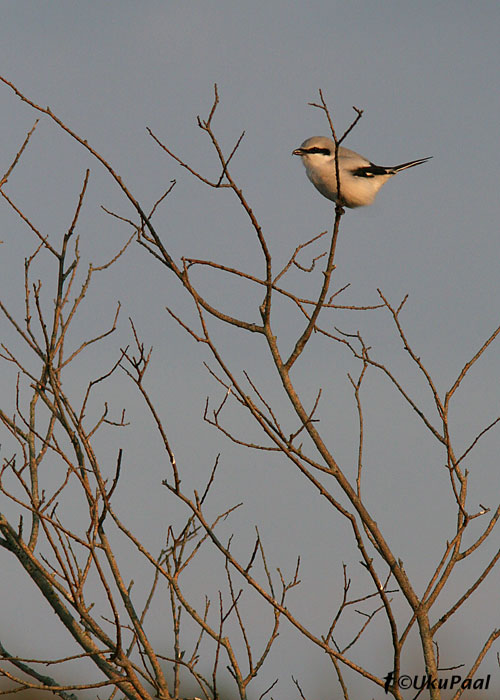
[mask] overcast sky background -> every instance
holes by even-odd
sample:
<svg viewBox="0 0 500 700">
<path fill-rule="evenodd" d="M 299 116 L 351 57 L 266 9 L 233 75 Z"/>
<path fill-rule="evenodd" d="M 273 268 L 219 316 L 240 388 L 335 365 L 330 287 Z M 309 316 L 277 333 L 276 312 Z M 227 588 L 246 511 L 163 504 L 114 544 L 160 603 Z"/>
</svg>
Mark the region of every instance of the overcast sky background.
<svg viewBox="0 0 500 700">
<path fill-rule="evenodd" d="M 209 258 L 262 275 L 263 266 L 254 232 L 230 192 L 208 189 L 160 151 L 145 130 L 148 125 L 167 146 L 209 177 L 218 177 L 217 162 L 207 137 L 196 126 L 196 115 L 208 116 L 217 82 L 221 100 L 213 125 L 227 151 L 244 129 L 246 133 L 232 168 L 268 239 L 278 269 L 299 244 L 332 225 L 332 205 L 314 190 L 292 150 L 310 135 L 329 133 L 323 113 L 307 105 L 323 90 L 339 133 L 349 125 L 358 106 L 365 114 L 345 144 L 383 166 L 432 155 L 434 159 L 395 178 L 382 189 L 374 206 L 347 212 L 342 221 L 333 287 L 351 285 L 341 297 L 344 304 L 374 304 L 379 287 L 395 305 L 409 293 L 403 320 L 411 340 L 442 392 L 450 386 L 462 367 L 499 323 L 499 220 L 500 6 L 497 1 L 425 0 L 270 2 L 119 0 L 92 2 L 3 0 L 0 28 L 0 72 L 32 100 L 50 108 L 108 159 L 147 209 L 175 177 L 177 185 L 157 215 L 156 226 L 173 257 Z M 149 385 L 161 411 L 186 483 L 201 489 L 217 453 L 222 452 L 220 482 L 212 503 L 213 511 L 243 500 L 245 506 L 226 527 L 245 552 L 251 545 L 254 524 L 261 530 L 273 565 L 292 571 L 297 554 L 303 557 L 303 588 L 289 604 L 318 631 L 340 601 L 344 560 L 361 593 L 365 581 L 348 529 L 285 462 L 239 449 L 201 421 L 206 395 L 220 401 L 221 393 L 201 365 L 209 356 L 164 312 L 167 305 L 194 323 L 196 317 L 187 297 L 168 271 L 136 246 L 94 287 L 75 333 L 103 331 L 119 299 L 123 305 L 120 328 L 97 355 L 90 353 L 69 380 L 78 390 L 96 373 L 96 358 L 108 366 L 131 337 L 126 318 L 132 317 L 146 344 L 155 346 Z M 454 529 L 455 512 L 443 464 L 446 458 L 387 383 L 372 371 L 366 381 L 366 492 L 368 505 L 420 592 Z M 101 166 L 44 117 L 6 189 L 55 243 L 70 223 L 86 166 L 92 168 L 89 196 L 80 224 L 82 257 L 98 263 L 110 257 L 129 235 L 126 228 L 100 211 L 101 204 L 129 217 L 133 212 Z M 134 426 L 99 443 L 102 455 L 113 463 L 119 446 L 125 448 L 123 481 L 117 496 L 133 527 L 159 550 L 168 520 L 181 514 L 160 486 L 166 470 L 158 439 L 126 382 L 111 382 L 106 394 L 116 411 L 126 403 Z M 320 426 L 341 465 L 354 477 L 357 450 L 355 405 L 346 372 L 357 372 L 346 350 L 316 339 L 314 349 L 298 365 L 296 378 L 310 403 L 321 385 L 324 391 Z M 63 654 L 68 644 L 45 604 L 11 559 L 1 553 L 0 640 L 18 654 Z M 336 697 L 339 691 L 327 660 L 284 627 L 278 646 L 249 695 L 254 699 L 278 676 L 273 698 L 296 697 L 290 675 L 298 677 L 308 700 Z M 498 347 L 493 347 L 460 388 L 451 426 L 462 449 L 499 413 Z M 379 359 L 393 368 L 414 397 L 432 413 L 432 398 L 402 349 L 387 313 L 339 312 L 330 323 L 348 332 L 361 331 Z M 487 608 L 498 609 L 498 576 L 496 572 L 441 637 L 442 665 L 469 664 L 498 620 Z M 22 315 L 23 258 L 33 250 L 35 239 L 3 203 L 0 212 L 1 298 Z M 213 326 L 236 373 L 246 369 L 294 425 L 259 339 Z M 4 85 L 0 86 L 0 172 L 6 169 L 37 115 Z M 490 434 L 471 459 L 470 508 L 497 507 L 499 435 Z M 199 275 L 202 289 L 213 303 L 257 322 L 261 295 L 225 278 Z M 355 656 L 381 676 L 390 669 L 386 635 L 368 637 Z M 191 594 L 216 596 L 222 561 L 215 555 Z M 4 365 L 1 376 L 2 407 L 13 406 L 14 373 Z M 283 348 L 292 341 L 297 316 L 285 308 L 276 328 L 283 333 Z M 252 627 L 257 639 L 268 611 L 251 599 Z M 439 613 L 464 590 L 468 577 L 456 575 Z M 314 280 L 294 272 L 293 289 L 314 290 Z M 383 697 L 349 676 L 359 697 Z M 168 652 L 168 639 L 159 623 L 152 637 Z M 484 666 L 500 681 L 493 648 Z M 408 671 L 423 672 L 417 656 L 406 657 Z M 244 432 L 246 423 L 234 412 L 229 424 Z M 36 629 L 19 625 L 20 609 L 24 619 L 36 619 Z M 14 341 L 2 319 L 0 337 Z"/>
</svg>

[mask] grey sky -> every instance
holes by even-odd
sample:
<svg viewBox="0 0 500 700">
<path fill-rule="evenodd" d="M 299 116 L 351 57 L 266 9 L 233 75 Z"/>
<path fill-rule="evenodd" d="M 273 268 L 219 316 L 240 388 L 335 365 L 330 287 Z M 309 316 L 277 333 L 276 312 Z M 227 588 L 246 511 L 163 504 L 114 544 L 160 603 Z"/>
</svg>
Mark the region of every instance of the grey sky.
<svg viewBox="0 0 500 700">
<path fill-rule="evenodd" d="M 342 298 L 346 304 L 377 303 L 377 286 L 395 303 L 410 294 L 403 320 L 410 338 L 443 391 L 498 323 L 499 216 L 500 6 L 497 1 L 427 0 L 268 2 L 121 0 L 90 2 L 3 0 L 0 28 L 0 71 L 34 101 L 51 109 L 109 160 L 138 197 L 151 204 L 175 177 L 177 183 L 156 222 L 173 255 L 215 259 L 261 272 L 262 266 L 254 235 L 228 192 L 208 190 L 157 148 L 146 132 L 146 125 L 175 152 L 208 175 L 218 171 L 208 140 L 196 125 L 196 115 L 207 116 L 217 82 L 221 99 L 214 125 L 224 147 L 229 150 L 243 129 L 246 133 L 232 168 L 269 240 L 276 262 L 284 262 L 298 244 L 332 225 L 332 206 L 313 189 L 292 150 L 310 135 L 329 133 L 323 114 L 309 106 L 322 87 L 340 133 L 353 120 L 353 104 L 365 113 L 345 144 L 383 166 L 432 155 L 434 159 L 393 179 L 384 187 L 373 206 L 344 215 L 338 248 L 335 288 L 352 283 Z M 220 450 L 225 485 L 213 506 L 245 500 L 245 510 L 233 523 L 244 546 L 250 546 L 253 525 L 258 523 L 277 565 L 291 569 L 298 553 L 305 557 L 304 596 L 297 595 L 298 611 L 312 620 L 322 621 L 318 603 L 340 595 L 342 561 L 349 561 L 355 577 L 357 558 L 346 526 L 333 516 L 289 466 L 239 451 L 201 421 L 205 395 L 220 396 L 200 364 L 208 357 L 164 312 L 166 304 L 194 320 L 186 295 L 163 268 L 136 248 L 97 286 L 82 323 L 108 323 L 118 298 L 124 304 L 118 342 L 108 346 L 110 362 L 115 348 L 130 341 L 126 318 L 133 316 L 147 344 L 156 346 L 152 369 L 158 378 L 157 396 L 177 454 L 195 488 Z M 367 383 L 367 499 L 416 581 L 423 584 L 442 548 L 434 535 L 441 525 L 451 535 L 454 513 L 440 454 L 388 385 L 375 375 Z M 124 241 L 127 231 L 98 211 L 101 203 L 129 217 L 132 212 L 96 162 L 44 118 L 8 188 L 42 228 L 56 237 L 69 224 L 86 166 L 92 169 L 89 197 L 80 232 L 86 258 L 103 261 Z M 353 475 L 356 456 L 355 408 L 346 374 L 355 367 L 337 348 L 319 344 L 314 360 L 300 368 L 300 381 L 311 401 L 319 384 L 330 393 L 322 415 L 337 453 Z M 159 450 L 152 427 L 125 439 L 127 468 L 120 497 L 125 507 L 137 487 L 133 466 L 138 463 L 145 508 L 129 514 L 135 527 L 147 537 L 163 517 L 166 494 L 160 489 Z M 282 642 L 252 694 L 255 698 L 277 676 L 281 681 L 272 696 L 283 699 L 294 693 L 289 676 L 298 676 L 308 698 L 330 699 L 333 680 L 326 661 L 285 631 Z M 466 383 L 457 402 L 454 428 L 466 443 L 498 413 L 498 348 L 494 347 Z M 404 353 L 386 314 L 340 315 L 334 324 L 349 332 L 361 330 L 383 360 L 397 369 L 417 398 L 430 408 L 430 398 Z M 485 609 L 492 583 L 477 595 L 446 638 L 451 647 L 443 664 L 467 663 L 494 625 Z M 13 293 L 22 283 L 23 261 L 35 241 L 3 204 L 1 210 L 2 297 L 15 303 Z M 38 653 L 49 624 L 55 649 L 66 648 L 43 604 L 2 552 L 1 600 L 6 592 L 41 617 L 29 653 Z M 6 168 L 37 115 L 1 85 L 0 171 Z M 248 368 L 279 402 L 280 389 L 256 343 L 222 332 L 234 368 Z M 472 499 L 498 501 L 498 436 L 489 436 L 470 468 L 477 470 Z M 204 281 L 207 296 L 231 311 L 241 306 L 257 320 L 259 296 L 208 275 Z M 363 658 L 380 674 L 386 648 L 364 649 Z M 0 630 L 16 624 L 12 605 L 0 610 Z M 332 545 L 328 561 L 316 551 L 318 532 Z M 128 400 L 127 387 L 116 385 L 115 405 Z M 16 629 L 13 640 L 24 653 L 23 629 Z M 141 404 L 130 407 L 135 419 L 141 419 Z M 0 385 L 12 390 L 10 374 Z M 206 574 L 216 587 L 217 572 Z M 312 285 L 298 276 L 295 285 Z M 291 314 L 281 324 L 285 334 Z"/>
</svg>

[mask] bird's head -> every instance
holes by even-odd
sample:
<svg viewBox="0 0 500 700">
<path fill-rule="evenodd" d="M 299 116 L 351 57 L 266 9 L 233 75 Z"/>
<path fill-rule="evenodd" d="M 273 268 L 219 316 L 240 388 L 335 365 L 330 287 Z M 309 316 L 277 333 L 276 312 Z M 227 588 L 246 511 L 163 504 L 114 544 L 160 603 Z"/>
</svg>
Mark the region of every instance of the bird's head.
<svg viewBox="0 0 500 700">
<path fill-rule="evenodd" d="M 304 165 L 315 166 L 320 166 L 321 164 L 330 163 L 335 160 L 335 144 L 330 138 L 322 136 L 314 136 L 305 140 L 300 147 L 294 150 L 291 154 L 300 156 L 302 158 Z"/>
</svg>

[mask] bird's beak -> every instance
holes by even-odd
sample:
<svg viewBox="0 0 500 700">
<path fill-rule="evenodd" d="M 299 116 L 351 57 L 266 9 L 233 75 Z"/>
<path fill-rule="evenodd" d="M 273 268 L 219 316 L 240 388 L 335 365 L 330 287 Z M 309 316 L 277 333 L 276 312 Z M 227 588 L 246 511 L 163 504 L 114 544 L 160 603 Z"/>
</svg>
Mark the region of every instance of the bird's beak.
<svg viewBox="0 0 500 700">
<path fill-rule="evenodd" d="M 296 148 L 292 153 L 292 155 L 296 155 L 300 156 L 304 155 L 304 150 L 303 152 L 302 148 Z"/>
</svg>

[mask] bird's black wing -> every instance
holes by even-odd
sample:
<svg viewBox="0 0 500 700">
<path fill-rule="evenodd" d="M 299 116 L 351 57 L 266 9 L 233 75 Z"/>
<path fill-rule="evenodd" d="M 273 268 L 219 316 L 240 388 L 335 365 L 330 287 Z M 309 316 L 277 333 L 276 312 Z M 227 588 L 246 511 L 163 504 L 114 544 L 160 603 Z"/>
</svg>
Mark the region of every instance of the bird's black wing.
<svg viewBox="0 0 500 700">
<path fill-rule="evenodd" d="M 357 177 L 371 178 L 372 177 L 391 174 L 394 174 L 394 169 L 380 166 L 371 163 L 367 166 L 359 167 L 352 171 L 352 174 Z"/>
</svg>

